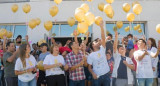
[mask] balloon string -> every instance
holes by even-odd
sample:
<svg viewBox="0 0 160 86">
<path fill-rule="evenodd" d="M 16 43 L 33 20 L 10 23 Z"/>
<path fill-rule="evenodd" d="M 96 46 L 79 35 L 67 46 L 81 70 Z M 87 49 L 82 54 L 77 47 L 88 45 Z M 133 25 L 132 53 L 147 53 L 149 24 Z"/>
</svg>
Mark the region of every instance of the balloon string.
<svg viewBox="0 0 160 86">
<path fill-rule="evenodd" d="M 28 29 L 27 18 L 28 15 L 26 13 L 26 26 L 27 36 L 28 34 Z"/>
<path fill-rule="evenodd" d="M 130 30 L 130 35 L 131 33 L 131 22 L 129 22 Z"/>
</svg>

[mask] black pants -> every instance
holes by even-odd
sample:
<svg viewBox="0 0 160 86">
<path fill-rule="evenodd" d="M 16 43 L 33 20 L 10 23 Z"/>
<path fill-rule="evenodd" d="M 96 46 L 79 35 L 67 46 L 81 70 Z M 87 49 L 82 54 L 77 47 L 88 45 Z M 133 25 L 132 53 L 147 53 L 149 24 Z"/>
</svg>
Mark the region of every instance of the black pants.
<svg viewBox="0 0 160 86">
<path fill-rule="evenodd" d="M 18 86 L 18 77 L 5 77 L 6 86 Z"/>
<path fill-rule="evenodd" d="M 63 74 L 59 75 L 55 75 L 49 76 L 46 77 L 47 82 L 47 86 L 65 86 L 65 78 Z"/>
<path fill-rule="evenodd" d="M 43 71 L 39 70 L 39 76 L 37 82 L 37 86 L 41 86 L 41 84 L 47 85 L 46 84 L 46 76 L 45 71 Z"/>
</svg>

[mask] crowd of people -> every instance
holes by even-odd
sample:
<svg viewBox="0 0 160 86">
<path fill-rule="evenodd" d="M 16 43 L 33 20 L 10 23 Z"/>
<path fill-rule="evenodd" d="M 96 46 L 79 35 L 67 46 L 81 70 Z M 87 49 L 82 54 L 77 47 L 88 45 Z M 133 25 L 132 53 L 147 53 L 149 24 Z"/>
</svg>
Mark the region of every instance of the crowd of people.
<svg viewBox="0 0 160 86">
<path fill-rule="evenodd" d="M 0 68 L 1 66 L 0 73 L 0 86 L 60 86 L 158 86 L 158 77 L 160 77 L 160 39 L 157 44 L 154 38 L 145 39 L 145 37 L 139 38 L 135 37 L 131 34 L 129 34 L 120 41 L 119 39 L 119 35 L 117 31 L 115 31 L 115 36 L 114 41 L 112 35 L 113 34 L 109 34 L 105 37 L 103 21 L 100 22 L 101 35 L 101 39 L 98 38 L 88 43 L 88 39 L 89 33 L 87 35 L 86 39 L 80 42 L 77 38 L 78 34 L 76 30 L 73 32 L 74 40 L 68 40 L 63 47 L 61 42 L 56 42 L 54 38 L 51 38 L 52 45 L 50 47 L 47 43 L 43 43 L 39 45 L 35 43 L 31 45 L 33 49 L 31 52 L 31 47 L 28 41 L 29 37 L 27 35 L 25 38 L 26 42 L 22 43 L 22 37 L 20 34 L 16 39 L 16 43 L 12 42 L 13 41 L 8 40 L 6 36 L 3 37 L 0 42 Z M 42 62 L 43 68 L 38 68 L 37 65 L 40 62 Z"/>
</svg>

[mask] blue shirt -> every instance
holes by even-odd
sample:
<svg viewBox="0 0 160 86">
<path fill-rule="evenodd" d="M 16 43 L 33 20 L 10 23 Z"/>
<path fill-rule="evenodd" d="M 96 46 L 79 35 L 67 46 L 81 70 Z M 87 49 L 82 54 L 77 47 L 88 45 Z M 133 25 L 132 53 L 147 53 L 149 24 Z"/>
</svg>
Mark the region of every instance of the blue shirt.
<svg viewBox="0 0 160 86">
<path fill-rule="evenodd" d="M 45 57 L 51 53 L 49 52 L 45 52 L 47 53 L 41 53 L 38 59 L 38 61 L 44 61 Z"/>
<path fill-rule="evenodd" d="M 133 49 L 134 47 L 134 45 L 133 40 L 128 40 L 127 50 L 128 49 Z"/>
<path fill-rule="evenodd" d="M 126 61 L 126 57 L 122 57 L 121 55 L 121 60 L 119 66 L 118 71 L 117 75 L 118 74 L 117 78 L 120 79 L 127 79 L 127 68 L 125 64 L 124 65 L 123 61 Z"/>
</svg>

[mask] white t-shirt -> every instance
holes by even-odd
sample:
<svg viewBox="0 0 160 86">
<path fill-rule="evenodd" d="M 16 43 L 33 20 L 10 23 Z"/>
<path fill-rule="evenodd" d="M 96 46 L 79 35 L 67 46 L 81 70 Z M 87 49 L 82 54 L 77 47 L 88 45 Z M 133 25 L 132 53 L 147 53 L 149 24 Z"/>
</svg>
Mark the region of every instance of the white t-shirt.
<svg viewBox="0 0 160 86">
<path fill-rule="evenodd" d="M 44 60 L 43 65 L 47 64 L 45 65 L 51 65 L 55 64 L 60 63 L 64 65 L 65 65 L 65 62 L 63 56 L 59 55 L 58 56 L 54 56 L 51 54 L 49 54 L 49 56 L 48 54 Z M 64 74 L 64 72 L 60 67 L 56 67 L 56 68 L 47 69 L 46 72 L 46 76 L 55 75 L 56 75 Z"/>
<path fill-rule="evenodd" d="M 110 68 L 109 68 L 105 53 L 105 48 L 102 46 L 101 46 L 99 51 L 93 52 L 89 55 L 87 59 L 87 63 L 93 66 L 93 72 L 98 76 L 104 75 L 105 74 L 109 72 L 110 70 Z"/>
<path fill-rule="evenodd" d="M 37 63 L 34 56 L 32 55 L 31 54 L 29 58 L 26 58 L 26 68 L 24 68 L 20 58 L 19 57 L 16 61 L 15 67 L 15 70 L 20 71 L 21 71 L 31 68 L 35 67 L 37 64 Z M 28 73 L 23 73 L 25 74 L 18 75 L 18 79 L 22 81 L 23 82 L 28 82 L 35 78 L 36 74 Z"/>
<path fill-rule="evenodd" d="M 156 58 L 152 58 L 152 67 L 155 67 L 155 71 L 153 71 L 154 77 L 155 78 L 159 77 L 158 76 L 157 70 L 158 62 L 159 58 L 158 60 L 158 55 Z M 155 54 L 157 53 L 157 48 L 153 47 L 152 47 L 150 51 L 151 53 L 152 55 L 152 53 Z"/>
<path fill-rule="evenodd" d="M 139 78 L 153 78 L 153 73 L 151 60 L 151 56 L 149 55 L 145 55 L 145 57 L 140 61 L 136 60 L 137 63 L 136 77 Z M 143 55 L 145 51 L 139 50 L 138 50 L 134 52 L 134 58 L 136 59 L 136 57 L 141 56 Z M 150 54 L 150 51 L 147 52 Z"/>
</svg>

